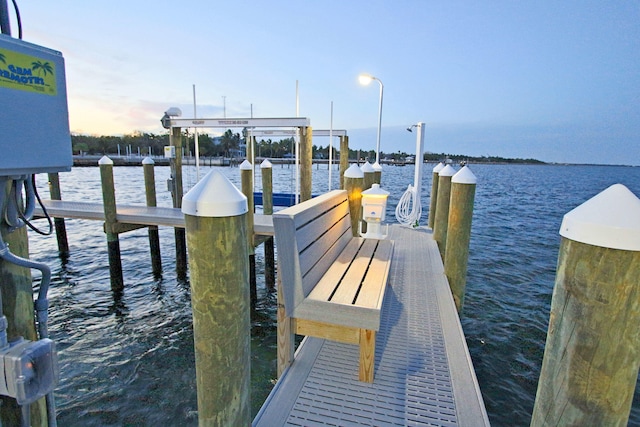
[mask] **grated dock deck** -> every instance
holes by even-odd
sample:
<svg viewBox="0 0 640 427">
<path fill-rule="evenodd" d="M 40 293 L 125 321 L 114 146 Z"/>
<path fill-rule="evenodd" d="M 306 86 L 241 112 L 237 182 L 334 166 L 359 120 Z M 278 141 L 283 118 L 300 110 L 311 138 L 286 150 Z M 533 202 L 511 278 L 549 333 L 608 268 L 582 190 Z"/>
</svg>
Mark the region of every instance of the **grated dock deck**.
<svg viewBox="0 0 640 427">
<path fill-rule="evenodd" d="M 458 317 L 435 241 L 427 229 L 410 229 L 394 225 L 390 229 L 390 238 L 396 241 L 388 284 L 383 305 L 380 330 L 377 337 L 375 379 L 373 385 L 358 381 L 359 347 L 315 338 L 305 338 L 298 350 L 295 361 L 283 374 L 254 420 L 253 426 L 353 426 L 357 425 L 378 426 L 488 426 L 489 422 Z"/>
</svg>

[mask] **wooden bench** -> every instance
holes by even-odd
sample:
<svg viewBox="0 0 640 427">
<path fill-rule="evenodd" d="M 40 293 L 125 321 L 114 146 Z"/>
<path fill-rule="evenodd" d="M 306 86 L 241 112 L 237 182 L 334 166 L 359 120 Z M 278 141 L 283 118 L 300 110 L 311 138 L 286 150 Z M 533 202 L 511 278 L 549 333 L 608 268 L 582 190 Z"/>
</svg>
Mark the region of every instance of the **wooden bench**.
<svg viewBox="0 0 640 427">
<path fill-rule="evenodd" d="M 388 240 L 365 239 L 353 236 L 347 194 L 345 190 L 335 190 L 273 214 L 273 220 L 278 257 L 280 287 L 279 292 L 280 309 L 285 312 L 279 315 L 279 353 L 279 360 L 288 365 L 293 362 L 293 339 L 295 334 L 317 337 L 360 346 L 359 381 L 373 382 L 376 332 L 380 325 L 380 313 L 393 251 L 393 242 Z"/>
</svg>

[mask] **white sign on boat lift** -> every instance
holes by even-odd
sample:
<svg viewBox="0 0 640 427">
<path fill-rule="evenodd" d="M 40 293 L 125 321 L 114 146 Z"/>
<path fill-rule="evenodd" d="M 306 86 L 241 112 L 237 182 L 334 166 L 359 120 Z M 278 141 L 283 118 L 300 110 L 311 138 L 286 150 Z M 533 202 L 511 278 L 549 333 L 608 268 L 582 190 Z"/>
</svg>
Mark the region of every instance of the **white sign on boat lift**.
<svg viewBox="0 0 640 427">
<path fill-rule="evenodd" d="M 184 118 L 171 117 L 170 122 L 170 127 L 193 128 L 218 128 L 241 127 L 305 127 L 310 126 L 310 118 L 238 118 L 206 119 Z"/>
</svg>

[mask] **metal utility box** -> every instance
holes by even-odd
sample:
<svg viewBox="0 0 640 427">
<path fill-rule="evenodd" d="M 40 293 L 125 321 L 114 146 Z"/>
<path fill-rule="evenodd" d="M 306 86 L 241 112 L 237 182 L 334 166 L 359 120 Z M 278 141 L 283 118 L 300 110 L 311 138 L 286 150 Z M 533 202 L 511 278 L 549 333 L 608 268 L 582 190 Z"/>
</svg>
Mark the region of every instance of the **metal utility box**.
<svg viewBox="0 0 640 427">
<path fill-rule="evenodd" d="M 72 165 L 72 152 L 69 125 L 64 60 L 60 52 L 39 46 L 0 34 L 0 176 L 23 175 L 38 173 L 69 171 Z"/>
</svg>

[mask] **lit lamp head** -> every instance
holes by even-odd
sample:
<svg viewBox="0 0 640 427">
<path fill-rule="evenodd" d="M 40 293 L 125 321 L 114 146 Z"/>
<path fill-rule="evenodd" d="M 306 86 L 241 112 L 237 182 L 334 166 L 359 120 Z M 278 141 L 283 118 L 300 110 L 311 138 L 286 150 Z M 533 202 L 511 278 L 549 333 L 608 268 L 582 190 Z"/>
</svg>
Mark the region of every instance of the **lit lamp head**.
<svg viewBox="0 0 640 427">
<path fill-rule="evenodd" d="M 366 86 L 367 85 L 371 83 L 374 79 L 374 77 L 368 74 L 361 74 L 358 76 L 359 82 L 359 83 Z"/>
<path fill-rule="evenodd" d="M 371 188 L 362 192 L 362 200 L 361 198 L 363 220 L 367 223 L 367 232 L 363 234 L 360 230 L 360 235 L 365 238 L 384 239 L 388 236 L 388 224 L 384 234 L 382 232 L 382 223 L 385 219 L 385 213 L 389 192 L 380 188 L 380 184 L 374 183 Z"/>
</svg>

